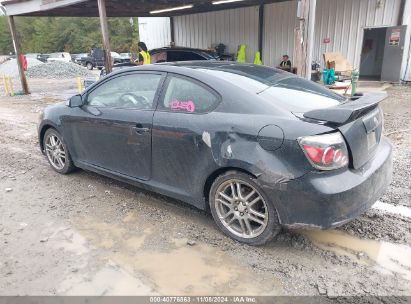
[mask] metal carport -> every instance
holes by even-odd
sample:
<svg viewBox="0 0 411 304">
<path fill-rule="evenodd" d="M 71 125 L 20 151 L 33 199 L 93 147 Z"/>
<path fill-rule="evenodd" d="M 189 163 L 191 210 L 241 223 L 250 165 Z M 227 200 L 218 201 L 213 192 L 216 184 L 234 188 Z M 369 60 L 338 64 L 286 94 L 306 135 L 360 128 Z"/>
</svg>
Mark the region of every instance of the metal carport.
<svg viewBox="0 0 411 304">
<path fill-rule="evenodd" d="M 29 95 L 29 89 L 22 65 L 20 44 L 16 31 L 14 16 L 58 16 L 99 17 L 100 21 L 104 48 L 106 56 L 106 70 L 111 72 L 111 60 L 108 30 L 107 17 L 132 17 L 157 16 L 167 17 L 235 8 L 259 5 L 260 9 L 259 13 L 258 46 L 260 52 L 262 52 L 263 38 L 263 32 L 264 4 L 286 1 L 284 0 L 189 0 L 183 1 L 175 0 L 54 0 L 6 0 L 1 2 L 5 9 L 9 19 L 9 24 L 19 68 L 21 83 L 24 93 Z M 295 65 L 300 76 L 309 77 L 311 60 L 312 46 L 311 42 L 313 38 L 316 0 L 299 0 L 296 14 L 299 19 L 299 25 L 295 32 Z M 173 42 L 173 22 L 171 22 L 171 39 Z"/>
</svg>

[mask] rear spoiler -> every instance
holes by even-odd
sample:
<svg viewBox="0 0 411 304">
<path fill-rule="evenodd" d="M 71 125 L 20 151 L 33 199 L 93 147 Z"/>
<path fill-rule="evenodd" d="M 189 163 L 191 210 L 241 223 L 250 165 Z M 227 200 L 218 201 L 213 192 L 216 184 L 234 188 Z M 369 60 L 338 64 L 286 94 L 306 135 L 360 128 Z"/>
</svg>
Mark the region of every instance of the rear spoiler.
<svg viewBox="0 0 411 304">
<path fill-rule="evenodd" d="M 329 122 L 339 124 L 343 124 L 356 119 L 361 116 L 368 112 L 374 108 L 382 101 L 387 97 L 387 93 L 366 93 L 362 96 L 358 97 L 354 97 L 347 101 L 339 105 L 327 108 L 309 111 L 303 114 L 305 118 Z"/>
</svg>

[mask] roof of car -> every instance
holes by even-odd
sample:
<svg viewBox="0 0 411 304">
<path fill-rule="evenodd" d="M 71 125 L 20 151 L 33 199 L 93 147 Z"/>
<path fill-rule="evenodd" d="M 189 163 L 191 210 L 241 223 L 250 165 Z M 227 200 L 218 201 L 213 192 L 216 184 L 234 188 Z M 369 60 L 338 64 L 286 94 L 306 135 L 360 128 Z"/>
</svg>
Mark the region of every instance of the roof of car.
<svg viewBox="0 0 411 304">
<path fill-rule="evenodd" d="M 263 87 L 271 86 L 280 79 L 296 77 L 296 76 L 278 69 L 260 65 L 248 64 L 240 64 L 236 62 L 229 61 L 207 60 L 202 60 L 198 61 L 170 62 L 138 66 L 136 67 L 125 68 L 118 71 L 114 71 L 110 75 L 115 75 L 121 73 L 126 73 L 133 70 L 146 71 L 153 71 L 173 73 L 195 78 L 207 82 L 212 82 L 216 81 L 220 82 L 231 82 L 229 83 L 244 81 L 244 89 L 253 90 L 257 91 Z M 251 83 L 247 80 L 245 78 L 254 80 L 256 87 L 252 88 Z"/>
<path fill-rule="evenodd" d="M 213 52 L 213 50 L 201 49 L 197 48 L 181 47 L 161 47 L 163 48 L 158 48 L 150 50 L 150 52 L 165 51 L 165 50 L 182 51 L 189 51 L 200 52 L 204 52 L 208 53 Z"/>
</svg>

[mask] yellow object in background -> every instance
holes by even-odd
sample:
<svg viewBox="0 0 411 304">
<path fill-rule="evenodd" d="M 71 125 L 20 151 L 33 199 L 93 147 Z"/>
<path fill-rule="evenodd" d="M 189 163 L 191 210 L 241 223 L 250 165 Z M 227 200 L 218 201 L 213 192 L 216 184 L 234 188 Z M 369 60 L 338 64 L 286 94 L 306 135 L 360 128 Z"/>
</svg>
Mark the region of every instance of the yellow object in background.
<svg viewBox="0 0 411 304">
<path fill-rule="evenodd" d="M 245 63 L 246 61 L 246 47 L 248 47 L 244 44 L 240 45 L 237 55 L 237 62 L 240 63 Z"/>
<path fill-rule="evenodd" d="M 3 82 L 5 89 L 6 95 L 9 96 L 14 96 L 14 91 L 11 77 L 8 75 L 3 75 Z"/>
<path fill-rule="evenodd" d="M 7 76 L 3 75 L 3 82 L 6 94 L 7 95 L 9 95 L 8 90 L 8 85 L 6 81 L 6 77 Z"/>
<path fill-rule="evenodd" d="M 77 77 L 77 80 L 78 92 L 81 94 L 84 89 L 84 85 L 81 78 L 79 77 Z"/>
<path fill-rule="evenodd" d="M 254 63 L 254 64 L 258 65 L 262 65 L 261 54 L 258 50 L 255 54 Z"/>
</svg>

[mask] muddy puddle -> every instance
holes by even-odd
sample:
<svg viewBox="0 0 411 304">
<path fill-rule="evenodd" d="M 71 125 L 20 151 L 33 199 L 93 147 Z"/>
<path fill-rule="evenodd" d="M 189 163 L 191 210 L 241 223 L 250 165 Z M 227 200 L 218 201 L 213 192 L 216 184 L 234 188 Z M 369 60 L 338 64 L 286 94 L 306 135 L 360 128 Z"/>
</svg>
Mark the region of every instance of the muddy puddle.
<svg viewBox="0 0 411 304">
<path fill-rule="evenodd" d="M 222 251 L 205 243 L 197 242 L 193 245 L 189 245 L 186 238 L 168 233 L 160 238 L 155 226 L 129 228 L 139 221 L 135 216 L 129 214 L 119 223 L 104 223 L 95 218 L 82 218 L 74 223 L 77 231 L 95 248 L 103 251 L 103 256 L 119 269 L 111 276 L 105 276 L 113 281 L 117 275 L 127 282 L 135 280 L 139 282 L 141 294 L 154 293 L 172 295 L 197 295 L 201 294 L 228 295 L 276 295 L 283 294 L 281 285 L 274 275 L 263 275 L 255 273 L 249 266 L 239 264 L 237 260 L 227 252 Z M 68 290 L 82 293 L 93 288 L 100 294 L 102 289 L 101 285 L 108 284 L 100 281 L 101 273 L 98 272 L 85 287 L 73 281 L 65 284 L 79 286 Z M 116 294 L 120 289 L 107 289 L 106 294 Z M 106 273 L 114 270 L 104 267 L 102 271 Z"/>
<path fill-rule="evenodd" d="M 67 277 L 60 286 L 58 292 L 65 295 L 82 296 L 97 295 L 101 296 L 105 295 L 116 296 L 151 295 L 155 295 L 151 288 L 143 283 L 140 279 L 136 278 L 117 266 L 114 262 L 110 261 L 91 276 L 89 275 L 74 275 Z"/>
<path fill-rule="evenodd" d="M 406 279 L 411 281 L 411 247 L 406 245 L 390 243 L 389 242 L 360 239 L 342 232 L 333 230 L 326 230 L 322 231 L 316 230 L 310 231 L 297 231 L 307 237 L 319 248 L 332 251 L 340 255 L 344 255 L 349 257 L 357 262 L 374 266 L 376 270 L 386 274 L 397 274 Z"/>
</svg>

